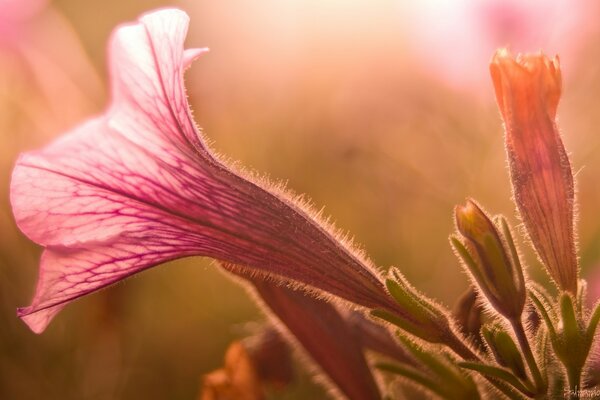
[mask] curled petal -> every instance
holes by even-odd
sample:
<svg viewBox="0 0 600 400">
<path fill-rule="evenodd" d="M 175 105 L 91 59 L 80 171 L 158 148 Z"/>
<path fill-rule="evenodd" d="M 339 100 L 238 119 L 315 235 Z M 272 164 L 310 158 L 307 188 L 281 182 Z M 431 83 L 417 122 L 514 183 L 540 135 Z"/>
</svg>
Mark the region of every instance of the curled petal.
<svg viewBox="0 0 600 400">
<path fill-rule="evenodd" d="M 505 50 L 499 50 L 493 58 L 490 69 L 496 92 L 497 101 L 505 123 L 505 137 L 514 193 L 517 206 L 530 238 L 541 260 L 554 280 L 560 288 L 575 294 L 577 290 L 578 271 L 574 235 L 574 184 L 570 163 L 556 124 L 556 113 L 561 93 L 561 75 L 558 58 L 551 59 L 541 54 L 520 56 L 515 59 Z"/>
<path fill-rule="evenodd" d="M 55 313 L 68 302 L 145 269 L 172 259 L 193 255 L 206 256 L 252 268 L 257 273 L 301 283 L 366 307 L 395 309 L 377 274 L 370 265 L 343 244 L 298 206 L 279 193 L 264 188 L 225 166 L 212 155 L 194 124 L 186 97 L 183 82 L 183 71 L 203 49 L 182 50 L 189 19 L 183 11 L 167 9 L 143 15 L 138 22 L 119 27 L 113 35 L 109 48 L 112 89 L 112 102 L 104 114 L 81 125 L 44 149 L 21 156 L 14 170 L 11 185 L 11 202 L 17 224 L 28 237 L 47 248 L 41 262 L 39 281 L 32 304 L 18 312 L 35 332 L 42 331 Z"/>
</svg>

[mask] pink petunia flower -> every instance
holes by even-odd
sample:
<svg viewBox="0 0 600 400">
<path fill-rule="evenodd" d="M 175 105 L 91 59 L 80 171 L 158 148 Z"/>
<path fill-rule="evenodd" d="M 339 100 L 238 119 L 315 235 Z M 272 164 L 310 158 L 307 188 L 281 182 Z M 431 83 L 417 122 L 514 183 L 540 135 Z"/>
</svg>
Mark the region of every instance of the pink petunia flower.
<svg viewBox="0 0 600 400">
<path fill-rule="evenodd" d="M 226 166 L 213 155 L 194 124 L 183 86 L 182 73 L 204 49 L 182 50 L 188 24 L 188 16 L 180 10 L 166 9 L 144 15 L 135 23 L 122 26 L 115 31 L 109 45 L 112 101 L 105 113 L 84 123 L 42 150 L 21 155 L 13 172 L 11 188 L 11 200 L 17 225 L 30 239 L 44 246 L 37 288 L 31 305 L 17 311 L 34 332 L 42 332 L 54 315 L 69 302 L 155 265 L 186 256 L 206 256 L 253 269 L 259 275 L 268 275 L 307 285 L 365 307 L 390 309 L 400 313 L 370 264 L 345 246 L 296 204 L 275 190 L 268 190 Z"/>
</svg>

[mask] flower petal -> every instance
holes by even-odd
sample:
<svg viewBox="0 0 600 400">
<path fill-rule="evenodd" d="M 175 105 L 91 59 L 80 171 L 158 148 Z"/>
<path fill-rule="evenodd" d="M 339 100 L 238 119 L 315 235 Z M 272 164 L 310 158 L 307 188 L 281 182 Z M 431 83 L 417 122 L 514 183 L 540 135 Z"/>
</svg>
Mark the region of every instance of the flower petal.
<svg viewBox="0 0 600 400">
<path fill-rule="evenodd" d="M 57 310 L 69 301 L 99 289 L 144 269 L 171 259 L 193 255 L 206 256 L 253 268 L 260 274 L 302 283 L 369 308 L 396 308 L 371 265 L 345 246 L 300 207 L 278 192 L 266 190 L 225 166 L 213 157 L 192 120 L 183 85 L 183 71 L 202 50 L 182 50 L 188 22 L 187 14 L 177 10 L 161 10 L 142 17 L 138 23 L 123 26 L 115 31 L 109 48 L 113 101 L 105 114 L 85 123 L 42 150 L 23 155 L 14 169 L 11 186 L 11 200 L 17 224 L 28 237 L 48 249 L 41 262 L 40 278 L 32 305 L 19 312 L 35 331 L 41 331 Z"/>
<path fill-rule="evenodd" d="M 531 240 L 541 260 L 554 280 L 560 288 L 575 294 L 577 290 L 578 272 L 574 235 L 574 184 L 570 163 L 556 124 L 556 113 L 561 93 L 561 73 L 557 58 L 551 60 L 542 54 L 518 56 L 516 60 L 505 50 L 499 50 L 493 58 L 490 69 L 496 92 L 497 100 L 505 123 L 507 152 L 516 203 Z"/>
<path fill-rule="evenodd" d="M 356 334 L 337 311 L 334 306 L 323 301 L 284 287 L 280 287 L 260 279 L 248 278 L 254 286 L 258 294 L 268 307 L 284 325 L 313 360 L 320 367 L 347 398 L 360 400 L 379 399 L 380 395 L 377 386 L 364 356 L 361 342 Z"/>
</svg>

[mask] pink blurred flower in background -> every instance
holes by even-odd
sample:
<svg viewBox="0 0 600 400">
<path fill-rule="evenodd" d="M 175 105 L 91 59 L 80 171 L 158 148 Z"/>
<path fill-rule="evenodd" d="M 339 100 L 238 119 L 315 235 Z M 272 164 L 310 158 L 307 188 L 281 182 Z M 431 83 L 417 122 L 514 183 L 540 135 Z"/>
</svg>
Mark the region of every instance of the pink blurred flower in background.
<svg viewBox="0 0 600 400">
<path fill-rule="evenodd" d="M 76 33 L 65 18 L 44 0 L 0 0 L 0 86 L 3 90 L 0 94 L 9 96 L 10 107 L 18 107 L 16 114 L 5 110 L 0 112 L 3 122 L 8 125 L 3 131 L 20 134 L 21 128 L 40 137 L 53 134 L 71 125 L 83 115 L 96 111 L 98 102 L 103 93 L 100 80 L 83 49 Z M 55 102 L 58 97 L 62 102 Z"/>
<path fill-rule="evenodd" d="M 10 216 L 8 188 L 11 168 L 18 153 L 27 147 L 42 143 L 57 132 L 68 128 L 84 116 L 98 110 L 97 103 L 103 95 L 103 89 L 98 76 L 84 50 L 77 34 L 66 19 L 45 0 L 0 0 L 0 142 L 0 229 L 2 236 L 0 251 L 7 259 L 24 260 L 24 254 L 19 246 L 19 234 Z"/>
<path fill-rule="evenodd" d="M 568 61 L 574 59 L 580 44 L 591 26 L 594 4 L 586 0 L 458 0 L 454 1 L 436 0 L 424 0 L 406 3 L 402 18 L 408 29 L 407 37 L 422 67 L 451 86 L 489 92 L 486 70 L 491 55 L 497 47 L 507 47 L 514 52 L 529 52 L 542 49 L 549 54 L 561 54 L 562 59 Z M 563 64 L 563 70 L 569 68 L 569 64 Z"/>
<path fill-rule="evenodd" d="M 0 0 L 0 41 L 5 43 L 11 40 L 18 40 L 18 38 L 28 21 L 32 18 L 44 8 L 48 0 Z"/>
</svg>

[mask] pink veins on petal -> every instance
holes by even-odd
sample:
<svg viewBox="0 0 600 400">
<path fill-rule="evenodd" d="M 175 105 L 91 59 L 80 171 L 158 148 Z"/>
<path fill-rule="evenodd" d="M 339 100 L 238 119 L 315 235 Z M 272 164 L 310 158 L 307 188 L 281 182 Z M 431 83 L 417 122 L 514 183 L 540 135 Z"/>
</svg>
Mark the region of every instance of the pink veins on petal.
<svg viewBox="0 0 600 400">
<path fill-rule="evenodd" d="M 290 201 L 268 191 L 238 175 L 215 159 L 203 141 L 191 117 L 183 83 L 183 71 L 203 49 L 182 50 L 189 19 L 183 11 L 168 9 L 145 14 L 135 23 L 121 26 L 114 32 L 109 46 L 112 101 L 105 114 L 86 122 L 41 150 L 21 155 L 13 172 L 11 187 L 11 200 L 17 225 L 29 238 L 45 247 L 36 291 L 31 305 L 17 312 L 35 333 L 43 331 L 54 315 L 70 301 L 165 261 L 192 255 L 206 256 L 250 267 L 261 273 L 301 283 L 369 308 L 395 308 L 381 282 L 368 263 L 355 255 L 310 217 Z"/>
</svg>

